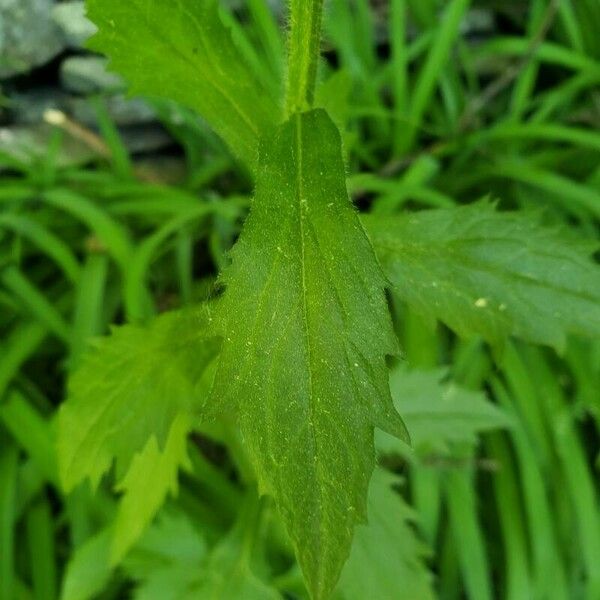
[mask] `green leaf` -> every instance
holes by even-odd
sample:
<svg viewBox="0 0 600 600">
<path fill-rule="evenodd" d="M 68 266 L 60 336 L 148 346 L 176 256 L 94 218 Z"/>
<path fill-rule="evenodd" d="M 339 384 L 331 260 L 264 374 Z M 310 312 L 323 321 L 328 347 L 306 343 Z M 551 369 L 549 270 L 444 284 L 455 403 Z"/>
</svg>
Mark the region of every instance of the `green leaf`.
<svg viewBox="0 0 600 600">
<path fill-rule="evenodd" d="M 257 576 L 253 567 L 259 562 L 260 547 L 261 543 L 260 536 L 262 513 L 260 500 L 253 489 L 248 494 L 246 503 L 239 515 L 233 528 L 213 549 L 203 568 L 201 581 L 185 599 L 192 600 L 200 598 L 259 600 L 282 600 L 281 595 L 272 587 Z"/>
<path fill-rule="evenodd" d="M 200 598 L 258 600 L 282 600 L 276 590 L 257 576 L 254 569 L 260 554 L 262 520 L 260 503 L 255 491 L 251 490 L 248 495 L 248 500 L 239 514 L 233 527 L 207 555 L 204 538 L 183 515 L 165 513 L 156 525 L 149 530 L 124 563 L 125 570 L 139 583 L 133 598 L 137 600 L 195 600 Z"/>
<path fill-rule="evenodd" d="M 197 402 L 197 389 L 207 368 L 218 352 L 218 341 L 209 333 L 210 308 L 202 305 L 196 308 L 162 314 L 147 326 L 127 325 L 114 329 L 111 336 L 98 340 L 95 349 L 84 358 L 81 366 L 70 379 L 68 397 L 61 407 L 58 422 L 58 453 L 60 477 L 66 491 L 71 490 L 87 476 L 95 487 L 116 458 L 118 480 L 122 478 L 128 469 L 135 454 L 145 449 L 151 437 L 155 437 L 159 448 L 163 447 L 175 418 L 182 412 L 192 412 Z"/>
<path fill-rule="evenodd" d="M 164 511 L 159 518 L 156 524 L 149 529 L 124 562 L 124 569 L 137 583 L 133 598 L 137 600 L 179 600 L 186 597 L 198 582 L 201 576 L 202 566 L 207 554 L 206 543 L 203 536 L 183 513 Z"/>
<path fill-rule="evenodd" d="M 439 319 L 462 336 L 480 335 L 490 343 L 501 345 L 510 333 L 529 342 L 545 344 L 563 350 L 568 333 L 600 336 L 600 269 L 588 257 L 590 249 L 569 238 L 560 230 L 543 226 L 539 217 L 517 213 L 496 212 L 490 203 L 481 202 L 458 208 L 422 211 L 414 214 L 382 217 L 366 216 L 364 222 L 383 267 L 397 294 L 410 306 L 430 320 Z"/>
<path fill-rule="evenodd" d="M 511 421 L 504 412 L 489 401 L 483 393 L 464 389 L 447 380 L 448 372 L 446 368 L 431 370 L 409 370 L 400 365 L 393 370 L 390 376 L 390 385 L 395 406 L 402 414 L 410 434 L 413 447 L 420 455 L 433 453 L 444 455 L 451 453 L 451 445 L 464 443 L 475 444 L 480 433 L 491 430 L 509 426 Z M 377 449 L 383 453 L 398 453 L 405 455 L 408 448 L 384 432 L 377 432 Z"/>
<path fill-rule="evenodd" d="M 433 600 L 432 575 L 425 564 L 425 560 L 429 553 L 426 546 L 417 536 L 413 526 L 415 515 L 413 511 L 391 487 L 399 482 L 395 476 L 381 469 L 376 469 L 370 484 L 368 506 L 368 524 L 357 527 L 354 543 L 350 556 L 343 571 L 338 588 L 338 596 L 344 600 L 386 599 L 403 600 Z"/>
<path fill-rule="evenodd" d="M 368 240 L 347 195 L 339 134 L 324 110 L 317 110 L 292 117 L 262 144 L 255 199 L 248 220 L 232 253 L 232 264 L 222 277 L 227 287 L 217 314 L 224 340 L 212 395 L 212 410 L 235 414 L 262 491 L 272 495 L 289 531 L 313 598 L 324 598 L 332 590 L 349 551 L 355 524 L 365 519 L 367 488 L 374 463 L 373 428 L 377 426 L 402 437 L 406 432 L 391 402 L 385 356 L 398 350 L 384 295 L 384 279 Z"/>
<path fill-rule="evenodd" d="M 100 29 L 90 42 L 90 47 L 110 57 L 110 67 L 124 76 L 130 84 L 132 93 L 169 98 L 197 111 L 226 142 L 237 156 L 252 168 L 255 164 L 258 139 L 263 132 L 277 122 L 280 112 L 277 102 L 254 74 L 244 55 L 234 43 L 230 33 L 221 20 L 218 12 L 219 4 L 217 0 L 162 0 L 158 3 L 144 0 L 87 0 L 88 16 Z"/>
<path fill-rule="evenodd" d="M 151 437 L 142 452 L 134 456 L 129 470 L 117 487 L 124 495 L 119 505 L 111 548 L 111 563 L 117 565 L 138 539 L 163 504 L 168 493 L 176 494 L 178 487 L 178 471 L 180 467 L 191 468 L 186 450 L 187 436 L 191 427 L 190 419 L 186 413 L 180 413 L 173 422 L 162 452 L 160 450 L 155 436 Z"/>
<path fill-rule="evenodd" d="M 110 580 L 113 571 L 110 566 L 109 557 L 112 529 L 106 528 L 93 535 L 74 551 L 67 564 L 61 594 L 61 600 L 87 600 L 98 597 Z"/>
</svg>

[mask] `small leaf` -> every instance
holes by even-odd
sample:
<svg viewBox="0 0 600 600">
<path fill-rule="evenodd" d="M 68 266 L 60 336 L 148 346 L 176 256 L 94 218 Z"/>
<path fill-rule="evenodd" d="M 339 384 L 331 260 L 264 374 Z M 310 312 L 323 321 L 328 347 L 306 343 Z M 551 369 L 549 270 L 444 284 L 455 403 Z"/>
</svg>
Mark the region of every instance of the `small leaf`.
<svg viewBox="0 0 600 600">
<path fill-rule="evenodd" d="M 227 287 L 217 315 L 225 337 L 212 395 L 212 410 L 235 414 L 262 491 L 272 495 L 289 531 L 313 598 L 324 598 L 333 588 L 348 554 L 355 524 L 365 519 L 368 484 L 374 464 L 373 429 L 376 425 L 402 437 L 405 429 L 391 402 L 385 356 L 398 350 L 384 295 L 384 279 L 368 240 L 347 195 L 339 134 L 324 110 L 295 115 L 262 143 L 255 198 L 249 218 L 232 253 L 233 263 L 223 276 Z"/>
<path fill-rule="evenodd" d="M 483 393 L 464 389 L 447 380 L 448 369 L 444 368 L 432 370 L 409 370 L 401 366 L 394 369 L 390 376 L 390 385 L 395 406 L 402 414 L 410 434 L 413 447 L 420 454 L 434 453 L 444 455 L 450 454 L 452 445 L 465 443 L 476 444 L 479 433 L 509 426 L 511 421 L 504 412 L 489 401 Z M 407 448 L 399 443 L 396 439 L 383 432 L 378 432 L 377 439 L 378 450 L 383 453 L 399 453 L 405 456 Z"/>
<path fill-rule="evenodd" d="M 98 597 L 110 580 L 112 573 L 109 558 L 112 528 L 105 528 L 95 534 L 78 547 L 71 556 L 66 566 L 61 595 L 61 600 L 88 600 Z"/>
<path fill-rule="evenodd" d="M 254 564 L 259 562 L 258 555 L 260 546 L 261 512 L 260 501 L 255 491 L 250 490 L 246 503 L 239 515 L 233 528 L 214 548 L 203 566 L 201 580 L 185 598 L 191 600 L 198 598 L 213 598 L 253 600 L 282 600 L 281 596 L 275 589 L 258 577 L 253 568 Z"/>
<path fill-rule="evenodd" d="M 417 536 L 413 526 L 415 515 L 413 511 L 391 487 L 398 482 L 396 477 L 379 468 L 374 472 L 369 491 L 368 510 L 368 524 L 358 526 L 350 556 L 344 568 L 338 588 L 338 596 L 344 600 L 384 599 L 403 600 L 433 600 L 432 575 L 425 564 L 425 560 L 429 553 L 426 546 Z"/>
<path fill-rule="evenodd" d="M 282 600 L 280 594 L 272 587 L 257 576 L 255 567 L 262 557 L 262 532 L 260 503 L 255 491 L 250 490 L 247 501 L 240 512 L 232 529 L 207 553 L 204 541 L 199 532 L 181 515 L 165 513 L 156 525 L 152 526 L 124 562 L 125 569 L 138 583 L 134 596 L 134 600 L 194 600 L 199 599 Z"/>
<path fill-rule="evenodd" d="M 197 388 L 207 368 L 218 352 L 218 342 L 209 332 L 209 308 L 203 305 L 197 308 L 167 313 L 158 317 L 146 327 L 131 325 L 114 328 L 112 335 L 98 340 L 95 349 L 89 352 L 69 382 L 69 393 L 59 412 L 58 427 L 58 452 L 60 476 L 65 490 L 69 491 L 87 476 L 95 487 L 116 458 L 117 466 L 117 478 L 121 479 L 128 469 L 135 454 L 143 450 L 151 437 L 155 437 L 159 447 L 163 447 L 175 418 L 182 412 L 193 411 Z"/>
<path fill-rule="evenodd" d="M 87 0 L 88 15 L 100 30 L 90 41 L 90 47 L 110 57 L 110 67 L 124 76 L 130 84 L 132 93 L 169 98 L 197 111 L 225 141 L 237 156 L 252 168 L 255 164 L 258 139 L 260 134 L 277 122 L 280 111 L 277 103 L 255 75 L 244 55 L 234 43 L 231 35 L 218 14 L 219 4 L 217 0 L 165 0 L 150 2 L 143 0 Z"/>
<path fill-rule="evenodd" d="M 123 566 L 126 571 L 137 583 L 133 596 L 133 600 L 182 600 L 188 596 L 201 578 L 202 566 L 207 554 L 206 543 L 202 535 L 183 513 L 164 511 L 156 522 L 145 534 L 125 560 Z"/>
<path fill-rule="evenodd" d="M 190 467 L 186 451 L 187 437 L 190 430 L 190 420 L 186 413 L 180 413 L 174 420 L 165 443 L 164 450 L 160 451 L 155 435 L 151 437 L 142 452 L 135 456 L 127 473 L 116 489 L 125 493 L 119 504 L 115 525 L 111 549 L 111 563 L 117 565 L 138 539 L 163 504 L 168 493 L 176 494 L 178 487 L 178 471 L 180 467 Z"/>
<path fill-rule="evenodd" d="M 516 213 L 496 212 L 491 204 L 482 202 L 458 208 L 422 211 L 413 214 L 381 217 L 366 216 L 364 222 L 385 271 L 399 297 L 430 320 L 439 319 L 463 336 L 480 335 L 492 344 L 499 345 L 511 334 L 530 342 L 546 344 L 562 351 L 568 333 L 600 336 L 600 269 L 588 257 L 588 248 L 566 237 L 560 230 L 543 227 L 538 217 Z"/>
</svg>

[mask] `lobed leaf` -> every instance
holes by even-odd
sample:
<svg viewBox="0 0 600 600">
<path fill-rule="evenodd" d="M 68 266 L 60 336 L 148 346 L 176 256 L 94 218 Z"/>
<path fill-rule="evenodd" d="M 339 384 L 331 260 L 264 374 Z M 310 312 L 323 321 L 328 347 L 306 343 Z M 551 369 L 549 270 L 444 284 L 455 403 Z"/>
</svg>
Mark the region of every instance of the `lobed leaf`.
<svg viewBox="0 0 600 600">
<path fill-rule="evenodd" d="M 160 515 L 155 524 L 150 527 L 139 542 L 125 560 L 123 565 L 125 570 L 137 583 L 132 596 L 133 600 L 179 600 L 192 597 L 191 592 L 201 578 L 202 566 L 207 556 L 207 544 L 202 534 L 192 523 L 184 513 L 177 511 L 165 512 Z"/>
<path fill-rule="evenodd" d="M 277 122 L 280 111 L 277 101 L 260 81 L 219 16 L 219 2 L 215 0 L 164 0 L 154 2 L 145 0 L 87 0 L 88 16 L 100 29 L 90 41 L 90 47 L 110 57 L 110 67 L 124 76 L 131 85 L 131 93 L 168 98 L 197 111 L 225 141 L 239 158 L 252 168 L 256 162 L 257 143 L 260 135 Z"/>
<path fill-rule="evenodd" d="M 462 388 L 447 380 L 448 370 L 444 368 L 429 370 L 409 370 L 400 365 L 390 373 L 390 386 L 395 406 L 402 414 L 410 434 L 413 448 L 420 454 L 431 453 L 446 455 L 450 453 L 452 445 L 465 443 L 476 444 L 479 433 L 509 426 L 511 421 L 504 412 L 487 399 L 484 393 Z M 377 432 L 377 447 L 380 452 L 406 454 L 407 448 L 394 438 L 382 432 Z"/>
<path fill-rule="evenodd" d="M 202 535 L 183 514 L 165 512 L 155 525 L 151 527 L 126 560 L 124 564 L 125 569 L 138 583 L 133 598 L 137 600 L 194 600 L 199 598 L 259 600 L 281 600 L 280 596 L 275 589 L 258 577 L 253 569 L 258 557 L 259 535 L 261 517 L 259 500 L 254 491 L 250 491 L 249 500 L 240 512 L 231 530 L 222 537 L 208 553 L 206 543 Z"/>
<path fill-rule="evenodd" d="M 58 423 L 58 455 L 60 476 L 65 490 L 69 491 L 87 477 L 95 487 L 102 476 L 116 459 L 118 480 L 126 473 L 134 456 L 145 449 L 151 437 L 156 437 L 157 447 L 163 447 L 176 417 L 181 413 L 192 412 L 196 402 L 196 386 L 217 354 L 219 344 L 209 331 L 210 312 L 208 306 L 202 305 L 196 308 L 166 313 L 158 317 L 147 326 L 127 325 L 114 329 L 111 336 L 97 340 L 95 349 L 88 354 L 69 382 L 68 398 L 60 408 Z"/>
<path fill-rule="evenodd" d="M 178 487 L 178 472 L 180 467 L 190 467 L 186 449 L 188 435 L 191 428 L 190 416 L 183 412 L 175 417 L 166 440 L 164 450 L 159 449 L 156 437 L 152 436 L 142 451 L 134 457 L 129 469 L 117 488 L 124 493 L 117 512 L 111 549 L 111 562 L 114 566 L 119 563 L 139 538 L 165 501 L 168 493 L 176 494 Z"/>
<path fill-rule="evenodd" d="M 212 393 L 212 410 L 231 411 L 237 418 L 245 446 L 255 468 L 261 490 L 272 495 L 288 529 L 313 598 L 324 598 L 333 589 L 350 548 L 355 523 L 365 520 L 367 490 L 374 463 L 373 430 L 376 426 L 403 437 L 405 429 L 391 402 L 385 356 L 398 350 L 384 295 L 385 282 L 369 242 L 347 195 L 339 132 L 323 110 L 315 110 L 292 117 L 262 143 L 255 198 L 246 225 L 232 253 L 232 264 L 222 277 L 227 287 L 216 317 L 225 337 Z"/>
<path fill-rule="evenodd" d="M 369 491 L 368 508 L 369 523 L 357 528 L 350 556 L 341 576 L 336 597 L 345 600 L 382 599 L 407 600 L 433 600 L 435 596 L 432 585 L 432 573 L 428 570 L 425 560 L 429 553 L 423 541 L 419 539 L 413 527 L 415 516 L 414 512 L 392 486 L 398 483 L 397 477 L 379 468 L 374 472 Z"/>
<path fill-rule="evenodd" d="M 255 490 L 250 490 L 245 506 L 241 510 L 233 527 L 212 550 L 205 563 L 198 583 L 186 600 L 193 600 L 197 598 L 238 598 L 246 600 L 282 600 L 277 590 L 258 576 L 253 567 L 261 562 L 258 555 L 261 542 L 259 538 L 261 517 L 260 499 L 255 496 Z"/>
<path fill-rule="evenodd" d="M 480 335 L 490 343 L 500 345 L 511 334 L 531 342 L 550 345 L 559 350 L 564 348 L 567 334 L 600 335 L 600 269 L 588 257 L 587 249 L 567 237 L 559 230 L 542 226 L 539 217 L 517 213 L 497 212 L 490 203 L 482 202 L 457 208 L 421 211 L 417 213 L 383 217 L 366 215 L 364 222 L 384 269 L 396 292 L 405 302 L 430 320 L 439 319 L 462 336 Z"/>
</svg>

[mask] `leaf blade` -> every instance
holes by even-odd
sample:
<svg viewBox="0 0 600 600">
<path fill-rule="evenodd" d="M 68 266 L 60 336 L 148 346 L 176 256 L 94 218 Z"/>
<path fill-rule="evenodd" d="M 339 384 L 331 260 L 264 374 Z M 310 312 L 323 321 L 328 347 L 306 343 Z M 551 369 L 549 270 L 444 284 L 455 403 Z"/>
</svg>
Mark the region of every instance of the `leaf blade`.
<svg viewBox="0 0 600 600">
<path fill-rule="evenodd" d="M 397 295 L 429 320 L 439 319 L 463 337 L 479 335 L 492 344 L 501 345 L 510 334 L 531 342 L 549 345 L 561 350 L 565 344 L 567 334 L 600 335 L 600 271 L 587 257 L 587 250 L 579 243 L 564 237 L 559 231 L 541 225 L 540 219 L 529 215 L 496 212 L 490 203 L 482 202 L 457 208 L 422 211 L 414 214 L 379 217 L 367 214 L 363 219 L 383 267 Z"/>
<path fill-rule="evenodd" d="M 218 310 L 224 341 L 211 398 L 218 411 L 233 407 L 249 454 L 255 467 L 262 492 L 272 493 L 286 524 L 314 599 L 325 597 L 334 586 L 349 550 L 353 526 L 365 518 L 367 486 L 373 467 L 373 427 L 378 426 L 404 436 L 404 425 L 390 403 L 385 356 L 396 352 L 397 347 L 385 301 L 384 280 L 368 240 L 347 195 L 339 134 L 324 110 L 317 110 L 294 116 L 263 143 L 254 204 L 240 238 L 232 253 L 232 265 L 223 277 L 228 287 Z"/>
<path fill-rule="evenodd" d="M 69 382 L 69 396 L 60 408 L 58 422 L 58 448 L 59 472 L 64 489 L 68 492 L 87 477 L 94 487 L 116 459 L 118 479 L 128 470 L 134 455 L 143 450 L 151 436 L 155 436 L 161 448 L 166 439 L 172 423 L 180 412 L 191 412 L 194 408 L 195 386 L 217 353 L 218 343 L 209 330 L 210 308 L 204 304 L 199 307 L 166 313 L 158 317 L 148 326 L 126 325 L 114 329 L 112 335 L 97 341 L 96 349 L 88 354 Z"/>
<path fill-rule="evenodd" d="M 425 544 L 418 537 L 412 526 L 416 516 L 412 510 L 392 487 L 399 482 L 396 477 L 378 467 L 374 472 L 369 491 L 369 523 L 357 528 L 356 536 L 349 559 L 344 568 L 338 589 L 340 596 L 345 600 L 361 600 L 365 598 L 393 598 L 397 600 L 431 600 L 435 597 L 432 584 L 433 576 L 425 564 L 425 560 L 429 553 Z"/>
<path fill-rule="evenodd" d="M 390 386 L 395 405 L 402 414 L 411 436 L 412 445 L 417 454 L 421 456 L 432 453 L 443 455 L 450 455 L 453 445 L 476 444 L 479 433 L 511 426 L 509 416 L 487 399 L 484 393 L 462 388 L 447 380 L 448 370 L 444 368 L 410 370 L 398 365 L 390 374 Z M 377 447 L 379 452 L 406 455 L 407 448 L 384 432 L 377 432 Z"/>
<path fill-rule="evenodd" d="M 123 492 L 116 517 L 111 548 L 111 564 L 116 567 L 138 539 L 161 507 L 169 493 L 176 495 L 178 488 L 178 472 L 180 467 L 190 467 L 186 449 L 187 436 L 192 428 L 188 414 L 181 413 L 175 417 L 168 434 L 163 451 L 159 449 L 156 437 L 152 436 L 142 451 L 134 457 L 129 469 L 117 486 L 117 490 Z"/>
<path fill-rule="evenodd" d="M 184 2 L 180 0 L 167 0 L 160 2 L 105 0 L 87 0 L 88 15 L 100 30 L 89 42 L 90 48 L 106 54 L 110 60 L 110 67 L 126 77 L 133 93 L 167 98 L 181 103 L 197 111 L 229 145 L 237 156 L 252 168 L 255 164 L 258 136 L 275 122 L 279 113 L 277 102 L 256 76 L 220 19 L 217 0 L 201 0 L 197 2 Z"/>
</svg>

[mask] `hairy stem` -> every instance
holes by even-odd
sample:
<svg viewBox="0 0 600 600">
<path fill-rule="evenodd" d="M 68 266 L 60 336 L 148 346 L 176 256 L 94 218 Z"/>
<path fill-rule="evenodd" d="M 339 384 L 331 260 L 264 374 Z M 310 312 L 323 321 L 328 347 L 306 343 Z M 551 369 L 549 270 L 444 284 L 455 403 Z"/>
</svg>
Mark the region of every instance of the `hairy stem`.
<svg viewBox="0 0 600 600">
<path fill-rule="evenodd" d="M 288 66 L 286 100 L 286 111 L 288 115 L 310 108 L 313 102 L 320 48 L 323 0 L 290 0 L 290 30 L 288 42 Z"/>
</svg>

